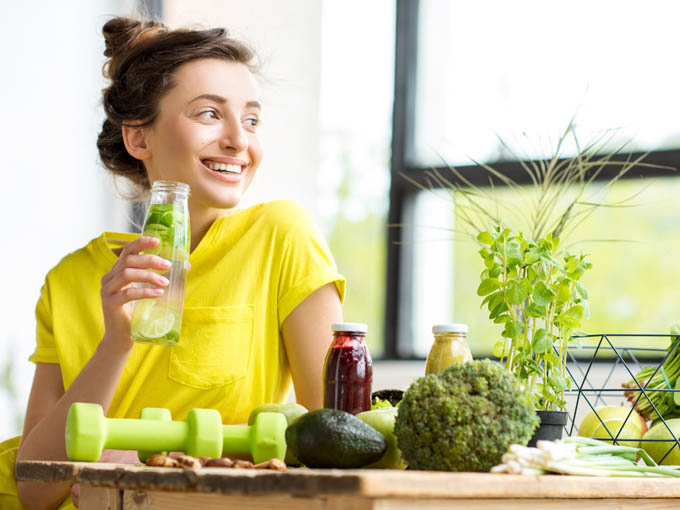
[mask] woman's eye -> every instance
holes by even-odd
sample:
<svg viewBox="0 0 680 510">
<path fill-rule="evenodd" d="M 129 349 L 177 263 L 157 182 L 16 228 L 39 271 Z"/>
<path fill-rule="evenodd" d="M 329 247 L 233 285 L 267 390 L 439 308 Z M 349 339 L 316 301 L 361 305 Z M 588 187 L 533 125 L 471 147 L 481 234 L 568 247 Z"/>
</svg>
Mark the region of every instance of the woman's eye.
<svg viewBox="0 0 680 510">
<path fill-rule="evenodd" d="M 259 123 L 259 119 L 254 117 L 252 117 L 245 119 L 246 126 L 247 125 L 251 127 L 256 127 Z"/>
<path fill-rule="evenodd" d="M 213 119 L 217 119 L 218 117 L 217 113 L 216 111 L 211 109 L 212 110 L 206 110 L 199 113 L 199 116 L 205 118 Z"/>
</svg>

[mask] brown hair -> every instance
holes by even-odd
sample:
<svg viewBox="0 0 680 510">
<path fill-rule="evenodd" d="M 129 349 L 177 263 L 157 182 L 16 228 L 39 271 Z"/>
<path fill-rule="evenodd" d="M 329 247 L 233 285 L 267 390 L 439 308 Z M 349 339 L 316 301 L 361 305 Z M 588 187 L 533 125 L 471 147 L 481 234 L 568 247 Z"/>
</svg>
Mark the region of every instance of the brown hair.
<svg viewBox="0 0 680 510">
<path fill-rule="evenodd" d="M 221 28 L 201 30 L 182 29 L 170 30 L 159 22 L 118 17 L 110 20 L 102 27 L 107 49 L 103 52 L 108 59 L 103 68 L 103 75 L 112 82 L 103 92 L 103 104 L 106 117 L 96 142 L 103 165 L 115 175 L 125 177 L 134 184 L 141 196 L 148 190 L 150 185 L 143 163 L 130 155 L 125 148 L 122 135 L 122 126 L 133 122 L 137 125 L 146 126 L 153 124 L 158 114 L 158 102 L 175 84 L 173 73 L 179 66 L 190 61 L 205 58 L 216 58 L 245 64 L 255 73 L 255 55 L 252 49 L 244 43 L 228 37 L 227 32 Z"/>
</svg>

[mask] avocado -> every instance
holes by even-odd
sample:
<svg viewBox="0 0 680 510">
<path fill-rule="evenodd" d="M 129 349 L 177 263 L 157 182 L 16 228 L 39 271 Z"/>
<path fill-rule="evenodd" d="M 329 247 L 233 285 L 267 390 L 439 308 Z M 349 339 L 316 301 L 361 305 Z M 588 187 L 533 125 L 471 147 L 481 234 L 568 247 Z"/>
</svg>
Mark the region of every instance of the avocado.
<svg viewBox="0 0 680 510">
<path fill-rule="evenodd" d="M 383 456 L 387 449 L 387 441 L 382 434 L 350 413 L 333 409 L 319 409 L 307 413 L 298 418 L 286 429 L 286 438 L 287 446 L 304 465 L 313 468 L 359 468 L 377 461 Z"/>
</svg>

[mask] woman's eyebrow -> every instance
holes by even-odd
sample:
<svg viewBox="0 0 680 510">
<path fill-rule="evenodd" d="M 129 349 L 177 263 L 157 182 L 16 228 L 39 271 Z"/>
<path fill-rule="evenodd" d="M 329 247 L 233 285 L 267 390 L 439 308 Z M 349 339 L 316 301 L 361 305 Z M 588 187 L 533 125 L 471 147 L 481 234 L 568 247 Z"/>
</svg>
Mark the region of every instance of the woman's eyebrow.
<svg viewBox="0 0 680 510">
<path fill-rule="evenodd" d="M 227 99 L 221 96 L 212 94 L 203 94 L 196 97 L 189 102 L 189 104 L 201 99 L 206 99 L 222 104 L 227 103 Z M 257 101 L 248 101 L 246 104 L 247 107 L 253 107 L 261 110 L 261 104 Z"/>
</svg>

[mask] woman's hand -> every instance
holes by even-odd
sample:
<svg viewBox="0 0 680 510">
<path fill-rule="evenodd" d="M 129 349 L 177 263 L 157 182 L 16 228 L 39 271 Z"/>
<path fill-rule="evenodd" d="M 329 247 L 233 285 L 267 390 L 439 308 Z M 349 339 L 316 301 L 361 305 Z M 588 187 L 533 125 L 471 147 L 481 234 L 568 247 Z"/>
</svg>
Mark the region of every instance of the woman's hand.
<svg viewBox="0 0 680 510">
<path fill-rule="evenodd" d="M 157 246 L 161 240 L 153 237 L 142 237 L 125 245 L 115 265 L 101 280 L 102 285 L 100 293 L 101 297 L 105 328 L 105 333 L 102 342 L 127 350 L 131 349 L 134 343 L 130 336 L 130 330 L 132 311 L 132 301 L 147 298 L 155 298 L 161 296 L 169 282 L 165 277 L 150 270 L 166 271 L 170 269 L 171 262 L 156 255 L 140 254 L 141 251 L 151 249 Z M 147 283 L 149 287 L 136 286 L 135 283 Z"/>
</svg>

